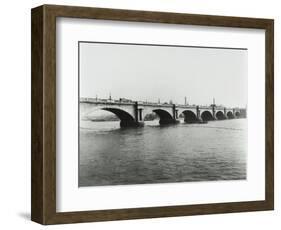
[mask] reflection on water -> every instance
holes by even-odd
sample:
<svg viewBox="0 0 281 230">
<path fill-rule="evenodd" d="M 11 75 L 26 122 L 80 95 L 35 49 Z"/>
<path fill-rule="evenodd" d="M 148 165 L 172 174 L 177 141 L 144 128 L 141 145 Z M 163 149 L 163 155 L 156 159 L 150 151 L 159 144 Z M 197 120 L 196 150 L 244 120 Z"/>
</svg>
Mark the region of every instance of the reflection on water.
<svg viewBox="0 0 281 230">
<path fill-rule="evenodd" d="M 246 179 L 247 141 L 247 119 L 233 119 L 235 120 L 214 121 L 207 124 L 187 124 L 181 123 L 177 125 L 163 126 L 159 126 L 157 121 L 150 121 L 145 122 L 146 126 L 141 128 L 120 129 L 119 122 L 102 122 L 80 121 L 80 129 L 79 186 L 89 186 L 112 185 L 179 182 L 226 180 L 237 180 Z"/>
</svg>

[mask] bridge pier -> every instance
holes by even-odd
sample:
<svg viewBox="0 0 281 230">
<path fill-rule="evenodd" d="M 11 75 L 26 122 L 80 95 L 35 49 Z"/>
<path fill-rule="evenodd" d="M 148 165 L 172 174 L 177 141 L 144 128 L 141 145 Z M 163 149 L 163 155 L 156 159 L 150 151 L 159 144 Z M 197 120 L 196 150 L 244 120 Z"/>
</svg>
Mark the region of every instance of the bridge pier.
<svg viewBox="0 0 281 230">
<path fill-rule="evenodd" d="M 198 121 L 202 120 L 200 113 L 200 109 L 199 106 L 196 106 L 196 116 Z"/>
<path fill-rule="evenodd" d="M 214 104 L 212 104 L 211 107 L 212 107 L 212 111 L 213 119 L 216 120 L 216 108 L 215 110 L 216 105 Z"/>
<path fill-rule="evenodd" d="M 192 122 L 187 122 L 190 123 L 204 123 L 202 118 L 201 117 L 201 112 L 199 106 L 196 106 L 196 120 L 195 120 Z"/>
<path fill-rule="evenodd" d="M 129 121 L 125 120 L 121 120 L 120 123 L 120 127 L 124 128 L 135 127 L 142 127 L 144 126 L 144 122 Z"/>
</svg>

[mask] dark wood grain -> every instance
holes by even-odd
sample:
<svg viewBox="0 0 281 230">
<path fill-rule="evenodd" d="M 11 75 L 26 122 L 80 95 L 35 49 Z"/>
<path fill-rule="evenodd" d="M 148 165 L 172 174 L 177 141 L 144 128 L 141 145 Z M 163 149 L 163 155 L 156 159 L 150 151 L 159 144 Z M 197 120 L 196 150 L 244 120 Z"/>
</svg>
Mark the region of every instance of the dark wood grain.
<svg viewBox="0 0 281 230">
<path fill-rule="evenodd" d="M 265 119 L 266 117 L 265 126 L 265 155 L 266 165 L 265 169 L 266 187 L 266 200 L 273 210 L 274 208 L 274 23 L 272 20 L 268 26 L 267 25 L 266 32 L 266 36 L 265 69 L 266 67 L 265 74 L 265 83 L 266 81 L 265 88 L 266 95 L 265 102 Z"/>
<path fill-rule="evenodd" d="M 274 90 L 273 66 L 274 62 L 274 31 L 273 20 L 267 19 L 232 17 L 186 14 L 108 9 L 83 7 L 45 5 L 32 9 L 32 123 L 32 189 L 32 211 L 31 219 L 42 224 L 51 224 L 132 219 L 164 217 L 205 214 L 226 213 L 265 210 L 272 210 L 274 206 Z M 266 149 L 265 153 L 266 181 L 265 193 L 267 198 L 263 201 L 256 201 L 209 204 L 156 207 L 109 210 L 56 213 L 56 21 L 56 17 L 65 17 L 95 19 L 114 20 L 137 22 L 160 23 L 212 26 L 247 28 L 265 29 L 266 33 L 266 111 Z"/>
<path fill-rule="evenodd" d="M 31 27 L 32 37 L 32 45 L 31 49 L 32 55 L 31 60 L 32 66 L 31 81 L 32 85 L 31 90 L 32 90 L 31 95 L 32 104 L 31 109 L 31 129 L 32 135 L 31 142 L 32 140 L 31 151 L 32 151 L 31 158 L 31 216 L 32 220 L 43 223 L 43 216 L 44 218 L 43 209 L 44 205 L 43 200 L 43 15 L 43 7 L 41 7 L 32 11 L 32 23 Z"/>
</svg>

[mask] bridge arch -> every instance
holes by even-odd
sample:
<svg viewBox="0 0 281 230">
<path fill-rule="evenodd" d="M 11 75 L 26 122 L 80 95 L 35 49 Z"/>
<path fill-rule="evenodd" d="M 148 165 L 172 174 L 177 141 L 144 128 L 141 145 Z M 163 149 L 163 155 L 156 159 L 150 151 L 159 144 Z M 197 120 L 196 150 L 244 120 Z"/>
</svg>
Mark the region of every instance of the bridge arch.
<svg viewBox="0 0 281 230">
<path fill-rule="evenodd" d="M 158 116 L 160 118 L 159 123 L 162 124 L 167 124 L 174 120 L 172 115 L 167 111 L 162 109 L 154 109 L 153 112 L 155 112 Z"/>
<path fill-rule="evenodd" d="M 234 117 L 233 113 L 230 111 L 228 111 L 227 114 L 227 118 L 229 119 L 233 119 Z"/>
<path fill-rule="evenodd" d="M 201 117 L 203 121 L 207 121 L 214 120 L 214 118 L 211 112 L 207 110 L 205 111 L 201 114 Z"/>
<path fill-rule="evenodd" d="M 134 117 L 129 113 L 121 109 L 113 108 L 100 108 L 103 110 L 111 112 L 115 114 L 120 120 L 120 126 L 123 127 L 135 126 L 136 124 Z"/>
<path fill-rule="evenodd" d="M 226 119 L 226 118 L 225 114 L 221 111 L 217 111 L 216 113 L 216 117 L 218 120 L 222 120 Z"/>
<path fill-rule="evenodd" d="M 192 111 L 190 110 L 185 110 L 181 113 L 184 115 L 184 121 L 187 123 L 194 123 L 198 121 L 196 114 Z"/>
<path fill-rule="evenodd" d="M 241 112 L 237 111 L 235 113 L 235 117 L 239 118 L 241 114 L 239 113 Z"/>
</svg>

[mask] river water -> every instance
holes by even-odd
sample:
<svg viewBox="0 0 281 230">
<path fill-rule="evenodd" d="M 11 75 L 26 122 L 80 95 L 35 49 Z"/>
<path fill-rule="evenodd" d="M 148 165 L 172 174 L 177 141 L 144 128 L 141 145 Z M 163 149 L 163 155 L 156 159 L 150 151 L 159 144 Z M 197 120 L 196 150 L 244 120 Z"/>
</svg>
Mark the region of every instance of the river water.
<svg viewBox="0 0 281 230">
<path fill-rule="evenodd" d="M 179 182 L 209 181 L 220 180 L 241 180 L 246 179 L 247 157 L 247 119 L 232 119 L 234 120 L 211 121 L 206 124 L 184 124 L 182 121 L 180 124 L 167 126 L 159 126 L 158 121 L 146 121 L 144 127 L 140 128 L 121 129 L 118 122 L 103 122 L 81 121 L 80 126 L 79 180 L 79 186 L 123 185 L 128 184 L 162 183 Z"/>
</svg>

